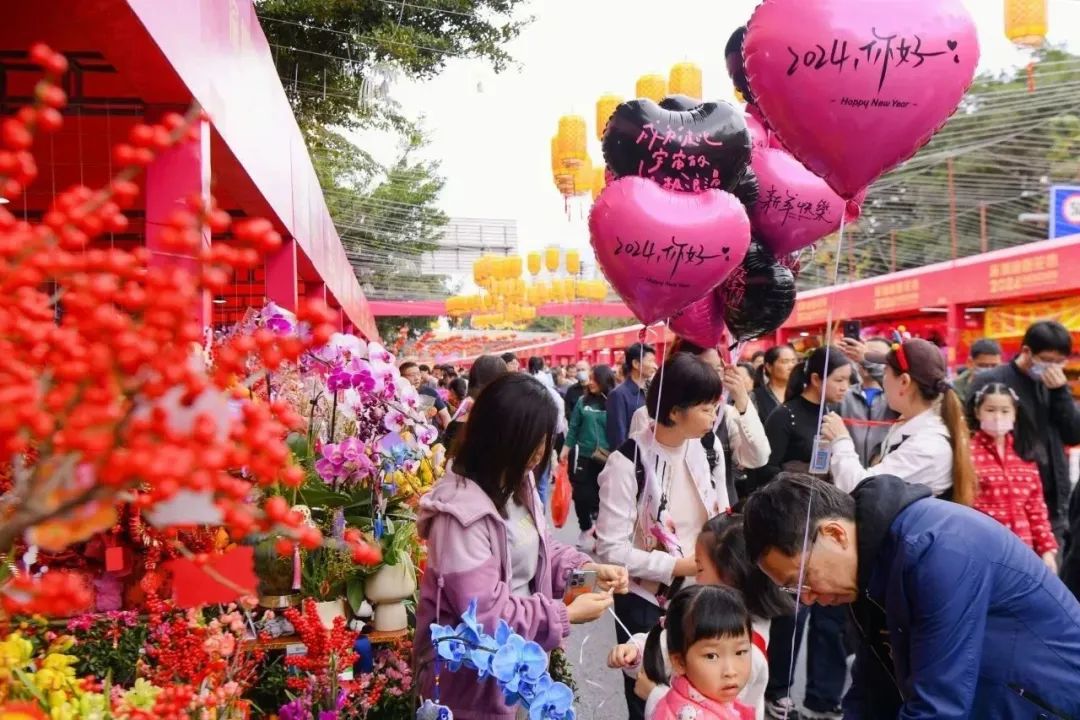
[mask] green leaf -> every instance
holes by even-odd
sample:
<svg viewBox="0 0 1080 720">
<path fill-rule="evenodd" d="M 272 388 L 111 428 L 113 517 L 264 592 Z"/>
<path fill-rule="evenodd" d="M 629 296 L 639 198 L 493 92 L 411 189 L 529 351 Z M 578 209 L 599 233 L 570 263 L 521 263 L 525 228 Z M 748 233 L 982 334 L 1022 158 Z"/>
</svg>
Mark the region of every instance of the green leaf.
<svg viewBox="0 0 1080 720">
<path fill-rule="evenodd" d="M 347 506 L 350 500 L 349 496 L 333 490 L 320 482 L 311 482 L 300 489 L 299 494 L 303 504 L 313 508 L 337 508 Z"/>
<path fill-rule="evenodd" d="M 286 437 L 286 443 L 292 453 L 300 460 L 310 459 L 312 455 L 311 447 L 305 434 L 293 432 Z"/>
<path fill-rule="evenodd" d="M 346 597 L 354 613 L 358 612 L 361 605 L 364 600 L 364 582 L 362 576 L 356 575 L 348 580 L 346 587 Z"/>
</svg>

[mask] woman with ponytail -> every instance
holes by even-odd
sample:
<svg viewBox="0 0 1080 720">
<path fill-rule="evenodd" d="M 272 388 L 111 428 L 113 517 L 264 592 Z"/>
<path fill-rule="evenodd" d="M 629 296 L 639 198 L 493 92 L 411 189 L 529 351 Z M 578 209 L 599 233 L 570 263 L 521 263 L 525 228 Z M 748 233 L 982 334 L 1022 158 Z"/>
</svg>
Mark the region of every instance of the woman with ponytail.
<svg viewBox="0 0 1080 720">
<path fill-rule="evenodd" d="M 831 469 L 834 482 L 842 490 L 850 492 L 864 479 L 871 476 L 888 475 L 899 477 L 910 483 L 927 485 L 936 496 L 971 506 L 976 495 L 977 479 L 970 452 L 969 433 L 962 401 L 947 381 L 947 367 L 940 350 L 931 343 L 918 338 L 893 345 L 892 351 L 885 355 L 868 353 L 864 361 L 885 364 L 884 390 L 890 407 L 901 415 L 883 442 L 881 462 L 868 469 L 863 467 L 843 420 L 835 413 L 826 417 L 822 429 L 823 438 L 831 443 Z"/>
</svg>

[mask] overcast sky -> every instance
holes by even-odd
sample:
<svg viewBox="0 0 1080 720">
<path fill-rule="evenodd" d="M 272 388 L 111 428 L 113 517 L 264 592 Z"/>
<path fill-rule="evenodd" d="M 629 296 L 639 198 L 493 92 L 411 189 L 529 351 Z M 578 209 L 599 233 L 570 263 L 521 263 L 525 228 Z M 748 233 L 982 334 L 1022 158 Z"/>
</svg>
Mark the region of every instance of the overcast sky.
<svg viewBox="0 0 1080 720">
<path fill-rule="evenodd" d="M 442 208 L 453 217 L 515 218 L 523 251 L 550 245 L 587 249 L 586 206 L 577 201 L 569 219 L 550 175 L 550 137 L 555 133 L 559 116 L 570 112 L 584 115 L 590 128 L 590 155 L 596 163 L 602 158 L 594 132 L 596 99 L 607 91 L 633 98 L 635 80 L 643 73 L 667 74 L 674 62 L 693 61 L 703 68 L 705 97 L 733 101 L 733 89 L 725 71 L 723 48 L 732 31 L 747 20 L 758 2 L 750 0 L 533 0 L 523 8 L 536 19 L 508 49 L 519 65 L 497 75 L 479 61 L 451 59 L 441 76 L 424 83 L 399 82 L 391 92 L 411 116 L 423 115 L 431 137 L 430 155 L 440 160 L 447 183 L 441 199 Z M 1027 58 L 1004 37 L 1003 0 L 965 0 L 977 23 L 982 51 L 980 71 L 1024 64 Z M 1080 0 L 1050 0 L 1050 42 L 1080 46 Z"/>
</svg>

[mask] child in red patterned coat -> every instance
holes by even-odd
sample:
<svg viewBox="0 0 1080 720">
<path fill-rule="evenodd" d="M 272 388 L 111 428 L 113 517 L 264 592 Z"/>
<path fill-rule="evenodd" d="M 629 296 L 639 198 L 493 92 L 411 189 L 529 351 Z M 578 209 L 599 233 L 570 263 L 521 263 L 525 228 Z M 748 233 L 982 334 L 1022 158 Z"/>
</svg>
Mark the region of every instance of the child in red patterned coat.
<svg viewBox="0 0 1080 720">
<path fill-rule="evenodd" d="M 978 488 L 974 507 L 997 520 L 1010 529 L 1040 556 L 1052 572 L 1057 573 L 1056 557 L 1058 546 L 1052 530 L 1036 460 L 1035 427 L 1024 414 L 1015 392 L 1002 383 L 991 383 L 980 390 L 971 400 L 970 411 L 978 429 L 971 438 L 971 451 L 978 478 Z"/>
</svg>

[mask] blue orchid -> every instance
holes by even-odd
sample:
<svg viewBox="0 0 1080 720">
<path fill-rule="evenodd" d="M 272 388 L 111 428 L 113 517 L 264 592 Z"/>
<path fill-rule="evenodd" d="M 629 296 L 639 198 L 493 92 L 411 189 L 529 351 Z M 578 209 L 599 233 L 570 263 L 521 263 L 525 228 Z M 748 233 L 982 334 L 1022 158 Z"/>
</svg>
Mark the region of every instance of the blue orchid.
<svg viewBox="0 0 1080 720">
<path fill-rule="evenodd" d="M 574 695 L 571 689 L 563 683 L 553 681 L 549 675 L 545 674 L 538 682 L 535 688 L 535 694 L 529 705 L 529 720 L 575 720 L 576 714 L 573 708 Z"/>
<path fill-rule="evenodd" d="M 478 620 L 476 615 L 478 603 L 476 599 L 472 599 L 469 604 L 466 610 L 461 616 L 462 623 L 470 630 L 473 636 L 477 638 L 484 635 L 484 629 Z"/>
<path fill-rule="evenodd" d="M 562 683 L 554 682 L 547 671 L 548 655 L 539 644 L 526 640 L 514 631 L 506 621 L 501 618 L 497 623 L 494 636 L 487 635 L 477 617 L 477 601 L 473 599 L 456 627 L 432 625 L 432 639 L 438 649 L 438 655 L 449 662 L 450 670 L 456 670 L 463 665 L 477 672 L 480 680 L 494 676 L 508 705 L 520 705 L 528 710 L 529 720 L 575 720 L 575 712 L 572 707 L 574 697 L 569 687 Z"/>
<path fill-rule="evenodd" d="M 499 649 L 492 660 L 492 672 L 509 695 L 519 695 L 527 699 L 527 695 L 531 694 L 532 688 L 547 671 L 547 655 L 539 644 L 525 640 L 519 635 L 513 634 Z"/>
<path fill-rule="evenodd" d="M 442 626 L 434 623 L 430 625 L 431 638 L 438 656 L 448 662 L 450 671 L 456 671 L 464 664 L 469 652 L 469 648 L 461 638 L 457 630 L 448 626 Z"/>
</svg>

